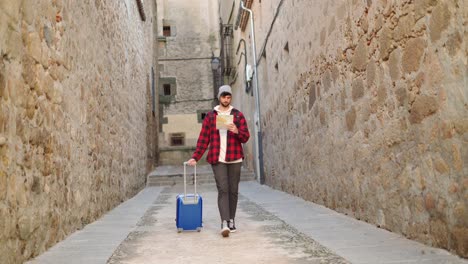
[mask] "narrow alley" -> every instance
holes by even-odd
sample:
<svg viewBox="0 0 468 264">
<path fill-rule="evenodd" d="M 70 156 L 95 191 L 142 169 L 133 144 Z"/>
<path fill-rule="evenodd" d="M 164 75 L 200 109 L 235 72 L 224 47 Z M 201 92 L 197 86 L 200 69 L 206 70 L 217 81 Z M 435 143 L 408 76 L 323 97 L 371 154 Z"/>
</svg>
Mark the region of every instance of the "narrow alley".
<svg viewBox="0 0 468 264">
<path fill-rule="evenodd" d="M 468 0 L 33 0 L 0 0 L 0 264 L 30 264 L 257 263 L 467 264 L 468 253 Z M 176 196 L 182 192 L 182 163 L 199 166 L 199 192 L 203 197 L 203 231 L 176 233 Z M 193 176 L 189 176 L 189 187 L 193 187 Z"/>
</svg>

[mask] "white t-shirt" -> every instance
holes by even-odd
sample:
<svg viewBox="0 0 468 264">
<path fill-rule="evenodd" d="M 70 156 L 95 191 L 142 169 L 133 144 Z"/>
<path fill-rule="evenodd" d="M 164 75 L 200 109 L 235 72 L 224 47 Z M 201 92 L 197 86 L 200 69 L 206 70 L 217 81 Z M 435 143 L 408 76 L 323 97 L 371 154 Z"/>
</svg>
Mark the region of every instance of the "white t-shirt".
<svg viewBox="0 0 468 264">
<path fill-rule="evenodd" d="M 226 163 L 237 163 L 242 162 L 242 158 L 234 161 L 227 161 L 225 160 L 226 156 L 227 142 L 227 134 L 228 130 L 224 129 L 219 129 L 220 137 L 220 149 L 219 162 Z M 229 109 L 226 111 L 220 111 L 219 109 L 219 105 L 213 108 L 215 109 L 213 110 L 217 111 L 218 115 L 230 115 L 233 108 L 232 106 L 229 106 Z"/>
</svg>

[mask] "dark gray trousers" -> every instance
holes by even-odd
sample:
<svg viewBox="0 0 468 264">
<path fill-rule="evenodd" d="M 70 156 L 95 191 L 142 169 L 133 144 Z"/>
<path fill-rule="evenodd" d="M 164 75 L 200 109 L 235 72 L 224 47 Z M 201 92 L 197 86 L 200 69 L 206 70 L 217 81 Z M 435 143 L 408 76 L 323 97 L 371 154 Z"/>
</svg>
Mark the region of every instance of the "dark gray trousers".
<svg viewBox="0 0 468 264">
<path fill-rule="evenodd" d="M 236 211 L 237 207 L 238 197 L 238 188 L 240 179 L 240 175 L 242 162 L 228 164 L 219 162 L 219 163 L 212 165 L 212 167 L 215 178 L 218 191 L 218 205 L 220 216 L 222 221 L 224 220 L 228 221 L 235 218 Z"/>
</svg>

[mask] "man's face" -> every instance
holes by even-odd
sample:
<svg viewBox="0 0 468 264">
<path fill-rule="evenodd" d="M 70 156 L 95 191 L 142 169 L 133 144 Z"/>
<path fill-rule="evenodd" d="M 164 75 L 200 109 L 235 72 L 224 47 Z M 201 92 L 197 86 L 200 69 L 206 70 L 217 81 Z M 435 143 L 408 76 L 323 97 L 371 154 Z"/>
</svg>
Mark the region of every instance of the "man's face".
<svg viewBox="0 0 468 264">
<path fill-rule="evenodd" d="M 224 95 L 220 96 L 220 104 L 224 107 L 228 107 L 230 105 L 232 97 L 231 95 Z"/>
</svg>

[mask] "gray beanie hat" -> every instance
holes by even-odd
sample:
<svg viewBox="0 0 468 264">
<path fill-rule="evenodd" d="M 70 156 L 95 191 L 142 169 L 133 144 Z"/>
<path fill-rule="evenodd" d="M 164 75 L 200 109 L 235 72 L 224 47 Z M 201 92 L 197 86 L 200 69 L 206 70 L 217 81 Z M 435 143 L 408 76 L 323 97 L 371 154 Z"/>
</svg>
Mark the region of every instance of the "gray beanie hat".
<svg viewBox="0 0 468 264">
<path fill-rule="evenodd" d="M 232 95 L 231 87 L 228 85 L 224 85 L 220 87 L 218 93 L 218 99 L 219 99 L 222 93 L 228 93 Z"/>
</svg>

